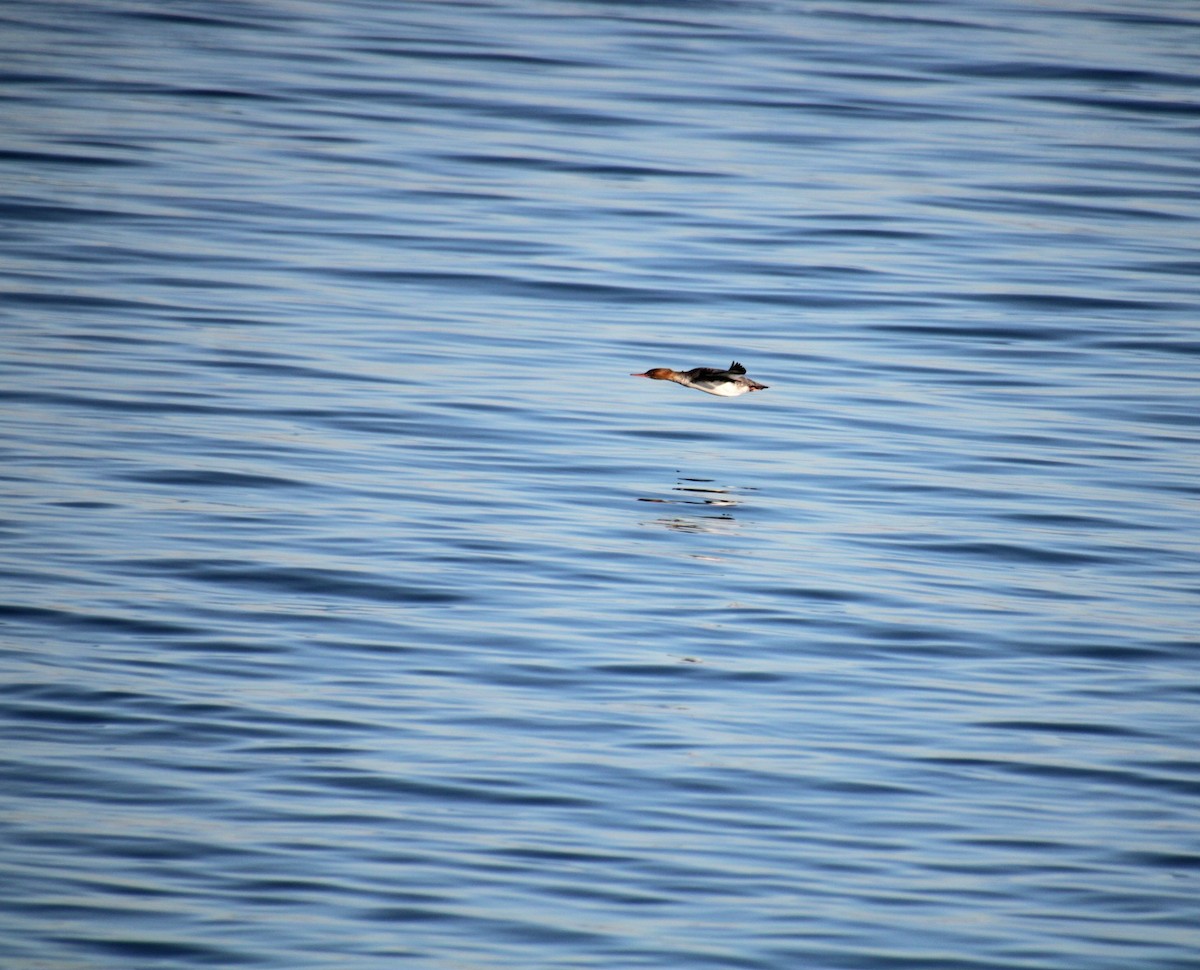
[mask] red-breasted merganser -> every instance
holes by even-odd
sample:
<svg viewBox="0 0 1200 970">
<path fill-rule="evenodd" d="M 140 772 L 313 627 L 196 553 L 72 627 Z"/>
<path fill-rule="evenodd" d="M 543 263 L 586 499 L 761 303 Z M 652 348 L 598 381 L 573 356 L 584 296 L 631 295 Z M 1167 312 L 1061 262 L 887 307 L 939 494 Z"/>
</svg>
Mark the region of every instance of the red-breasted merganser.
<svg viewBox="0 0 1200 970">
<path fill-rule="evenodd" d="M 732 397 L 767 388 L 767 386 L 745 376 L 746 368 L 735 360 L 727 370 L 699 367 L 684 372 L 680 372 L 667 368 L 655 368 L 639 374 L 631 374 L 631 376 L 672 381 L 717 396 Z"/>
</svg>

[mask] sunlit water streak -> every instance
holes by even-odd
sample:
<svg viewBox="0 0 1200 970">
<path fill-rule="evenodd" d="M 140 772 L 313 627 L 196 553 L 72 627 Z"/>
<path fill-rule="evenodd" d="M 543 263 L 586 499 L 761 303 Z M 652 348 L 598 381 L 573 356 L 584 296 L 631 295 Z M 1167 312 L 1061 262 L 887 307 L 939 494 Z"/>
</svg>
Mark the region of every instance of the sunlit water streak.
<svg viewBox="0 0 1200 970">
<path fill-rule="evenodd" d="M 5 835 L 0 956 L 12 967 L 713 967 L 1111 968 L 1193 966 L 1197 949 L 1196 585 L 1198 18 L 1189 5 L 837 3 L 138 3 L 121 5 L 12 2 L 1 11 L 6 137 L 0 151 L 4 444 Z M 652 366 L 721 365 L 735 356 L 771 389 L 730 402 L 625 376 Z"/>
</svg>

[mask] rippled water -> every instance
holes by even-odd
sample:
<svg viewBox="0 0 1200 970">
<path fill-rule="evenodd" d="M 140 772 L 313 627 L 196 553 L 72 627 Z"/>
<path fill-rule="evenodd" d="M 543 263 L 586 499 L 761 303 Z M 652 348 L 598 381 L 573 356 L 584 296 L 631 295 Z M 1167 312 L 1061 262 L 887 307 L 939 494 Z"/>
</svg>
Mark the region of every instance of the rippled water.
<svg viewBox="0 0 1200 970">
<path fill-rule="evenodd" d="M 1187 968 L 1200 952 L 1197 610 L 1200 17 L 1193 3 L 557 2 L 9 2 L 0 9 L 5 136 L 0 152 L 3 386 L 4 855 L 0 860 L 0 959 L 21 970 L 127 967 L 427 968 Z M 651 366 L 723 365 L 735 357 L 771 389 L 731 401 L 626 376 Z"/>
</svg>

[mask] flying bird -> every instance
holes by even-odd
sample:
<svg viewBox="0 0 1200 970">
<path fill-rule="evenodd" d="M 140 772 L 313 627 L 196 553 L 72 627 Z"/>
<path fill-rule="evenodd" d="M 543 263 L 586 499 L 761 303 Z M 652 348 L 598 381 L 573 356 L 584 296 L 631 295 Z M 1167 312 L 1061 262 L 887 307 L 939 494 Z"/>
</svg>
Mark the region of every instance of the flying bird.
<svg viewBox="0 0 1200 970">
<path fill-rule="evenodd" d="M 682 372 L 663 367 L 654 368 L 631 376 L 670 381 L 707 393 L 724 397 L 734 397 L 753 391 L 766 389 L 767 386 L 745 376 L 746 368 L 734 360 L 727 370 L 699 367 Z"/>
</svg>

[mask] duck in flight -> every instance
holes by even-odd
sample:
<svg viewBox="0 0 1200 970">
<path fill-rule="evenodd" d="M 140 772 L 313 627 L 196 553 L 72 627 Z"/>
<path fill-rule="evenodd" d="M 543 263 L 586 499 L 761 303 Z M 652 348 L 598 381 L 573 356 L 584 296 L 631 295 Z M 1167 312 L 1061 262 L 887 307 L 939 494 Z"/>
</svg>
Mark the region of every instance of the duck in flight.
<svg viewBox="0 0 1200 970">
<path fill-rule="evenodd" d="M 745 376 L 746 370 L 744 366 L 734 360 L 727 370 L 699 367 L 683 372 L 661 367 L 651 369 L 646 372 L 630 375 L 658 380 L 667 380 L 711 394 L 724 397 L 735 397 L 753 391 L 766 389 L 767 386 Z"/>
</svg>

